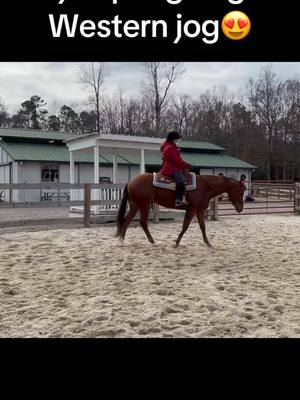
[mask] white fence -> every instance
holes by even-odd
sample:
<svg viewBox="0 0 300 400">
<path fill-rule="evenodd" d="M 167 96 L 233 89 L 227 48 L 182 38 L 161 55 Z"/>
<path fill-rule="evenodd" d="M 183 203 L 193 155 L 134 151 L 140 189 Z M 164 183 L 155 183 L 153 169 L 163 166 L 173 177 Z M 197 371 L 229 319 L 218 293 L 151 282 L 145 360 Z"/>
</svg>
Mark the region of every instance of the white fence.
<svg viewBox="0 0 300 400">
<path fill-rule="evenodd" d="M 118 210 L 122 197 L 125 184 L 101 184 L 99 185 L 93 185 L 94 188 L 91 191 L 91 200 L 99 203 L 97 206 L 98 210 L 105 211 L 109 211 Z M 76 189 L 70 189 L 70 199 L 71 203 L 76 202 L 83 202 L 85 197 L 85 189 L 81 188 Z"/>
</svg>

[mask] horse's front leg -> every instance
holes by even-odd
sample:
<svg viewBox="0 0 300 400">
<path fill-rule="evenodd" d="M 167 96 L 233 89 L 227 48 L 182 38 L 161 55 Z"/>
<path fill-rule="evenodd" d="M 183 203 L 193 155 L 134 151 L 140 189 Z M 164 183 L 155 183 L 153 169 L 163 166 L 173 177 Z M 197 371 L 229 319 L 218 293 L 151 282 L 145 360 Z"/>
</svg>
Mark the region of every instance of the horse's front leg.
<svg viewBox="0 0 300 400">
<path fill-rule="evenodd" d="M 197 218 L 202 234 L 204 243 L 209 247 L 211 248 L 213 247 L 210 243 L 206 235 L 205 218 L 205 210 L 202 209 L 202 210 L 197 211 L 196 216 L 197 214 Z"/>
<path fill-rule="evenodd" d="M 182 238 L 186 232 L 195 214 L 195 209 L 193 208 L 188 208 L 186 211 L 185 218 L 184 218 L 182 230 L 179 235 L 176 241 L 176 247 L 178 247 Z"/>
<path fill-rule="evenodd" d="M 150 243 L 153 244 L 155 243 L 153 238 L 149 230 L 148 225 L 148 221 L 150 210 L 150 205 L 140 208 L 140 224 L 142 227 Z"/>
</svg>

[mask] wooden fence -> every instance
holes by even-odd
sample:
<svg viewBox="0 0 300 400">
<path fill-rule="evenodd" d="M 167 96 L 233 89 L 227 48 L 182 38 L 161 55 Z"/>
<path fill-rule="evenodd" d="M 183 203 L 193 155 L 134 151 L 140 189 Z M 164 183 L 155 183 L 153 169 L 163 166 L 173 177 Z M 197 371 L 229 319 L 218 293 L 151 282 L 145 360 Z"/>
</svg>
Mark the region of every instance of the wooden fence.
<svg viewBox="0 0 300 400">
<path fill-rule="evenodd" d="M 0 201 L 0 209 L 44 208 L 63 207 L 68 208 L 71 213 L 77 211 L 81 216 L 72 222 L 78 222 L 82 223 L 87 227 L 91 225 L 92 221 L 98 222 L 112 222 L 116 217 L 121 201 L 125 184 L 110 184 L 106 183 L 96 184 L 60 184 L 44 183 L 42 184 L 0 184 L 0 193 L 7 190 L 11 193 L 10 198 L 14 199 L 13 192 L 16 191 L 21 192 L 32 191 L 36 191 L 40 193 L 38 197 L 40 201 L 26 201 L 28 202 L 14 201 L 10 202 Z M 166 210 L 154 204 L 152 205 L 150 217 L 156 224 L 162 219 L 173 219 L 178 211 L 170 210 Z M 217 199 L 211 201 L 208 211 L 206 209 L 206 217 L 216 221 L 218 217 L 218 204 Z M 56 218 L 57 222 L 64 223 L 71 223 L 70 218 Z M 43 223 L 50 223 L 49 219 L 38 220 Z"/>
<path fill-rule="evenodd" d="M 293 184 L 285 184 L 263 183 L 252 183 L 251 188 L 253 192 L 254 197 L 259 198 L 264 198 L 272 200 L 285 201 L 293 201 L 294 197 L 295 185 Z"/>
<path fill-rule="evenodd" d="M 296 183 L 295 186 L 295 210 L 296 214 L 299 214 L 300 216 L 300 183 Z"/>
</svg>

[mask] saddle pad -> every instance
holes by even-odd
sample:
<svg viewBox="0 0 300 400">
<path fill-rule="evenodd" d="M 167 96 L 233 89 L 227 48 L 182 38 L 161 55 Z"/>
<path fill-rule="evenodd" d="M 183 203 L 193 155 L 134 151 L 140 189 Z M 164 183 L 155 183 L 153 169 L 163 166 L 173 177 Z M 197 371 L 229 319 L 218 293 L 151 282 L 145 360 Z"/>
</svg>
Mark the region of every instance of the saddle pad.
<svg viewBox="0 0 300 400">
<path fill-rule="evenodd" d="M 153 186 L 160 188 L 172 190 L 176 191 L 176 183 L 173 178 L 161 175 L 160 173 L 153 173 Z M 194 173 L 189 173 L 188 179 L 186 180 L 185 185 L 185 190 L 188 191 L 196 190 L 196 174 Z"/>
</svg>

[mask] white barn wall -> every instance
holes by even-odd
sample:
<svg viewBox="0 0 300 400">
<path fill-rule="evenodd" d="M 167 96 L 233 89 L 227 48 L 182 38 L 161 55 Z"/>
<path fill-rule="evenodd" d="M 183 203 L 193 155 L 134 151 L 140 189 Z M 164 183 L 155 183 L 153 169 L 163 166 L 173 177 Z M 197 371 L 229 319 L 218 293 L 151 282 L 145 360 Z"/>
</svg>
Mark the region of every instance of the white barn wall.
<svg viewBox="0 0 300 400">
<path fill-rule="evenodd" d="M 0 183 L 8 183 L 10 182 L 6 182 L 6 169 L 10 167 L 6 165 L 1 165 L 0 168 Z M 2 199 L 4 201 L 9 201 L 9 192 L 8 190 L 4 190 L 3 192 Z M 0 190 L 1 193 L 3 191 L 1 190 Z"/>
<path fill-rule="evenodd" d="M 9 156 L 7 152 L 0 147 L 0 179 L 0 183 L 7 184 L 11 183 L 10 182 L 10 167 L 9 163 L 13 162 L 12 161 L 11 157 Z M 4 190 L 3 193 L 2 200 L 5 201 L 10 201 L 9 190 Z M 1 165 L 2 164 L 8 164 L 6 165 Z"/>
<path fill-rule="evenodd" d="M 128 182 L 129 174 L 129 167 L 127 166 L 119 166 L 118 169 L 118 179 L 117 183 L 124 183 L 124 184 Z"/>
<path fill-rule="evenodd" d="M 38 162 L 25 162 L 20 165 L 20 169 L 19 184 L 39 184 L 41 181 L 41 164 Z M 41 194 L 39 190 L 28 190 L 24 191 L 20 191 L 19 197 L 19 201 L 24 202 L 39 202 Z"/>
<path fill-rule="evenodd" d="M 59 167 L 59 179 L 60 183 L 70 183 L 70 168 L 69 164 L 60 164 Z M 79 168 L 78 164 L 75 164 L 75 169 L 74 167 L 75 173 L 75 183 L 78 183 L 79 181 Z"/>
<path fill-rule="evenodd" d="M 5 166 L 0 166 L 0 183 L 4 183 L 2 184 L 6 183 L 4 181 L 5 171 L 4 173 L 5 169 Z"/>
<path fill-rule="evenodd" d="M 238 168 L 229 168 L 227 169 L 228 173 L 227 171 L 227 176 L 230 178 L 237 179 L 238 181 L 239 177 L 238 172 Z"/>
<path fill-rule="evenodd" d="M 79 171 L 79 179 L 81 184 L 95 183 L 94 182 L 94 166 L 91 164 L 80 164 Z"/>
<path fill-rule="evenodd" d="M 80 164 L 79 175 L 80 183 L 84 184 L 85 183 L 94 183 L 94 166 L 91 164 Z M 128 166 L 118 165 L 118 169 L 117 173 L 118 183 L 127 183 L 129 179 L 130 175 Z M 113 181 L 113 168 L 108 166 L 99 166 L 100 177 L 109 177 Z M 136 176 L 139 172 L 139 167 L 131 167 L 131 176 Z M 69 165 L 68 168 L 69 170 Z"/>
<path fill-rule="evenodd" d="M 111 180 L 112 182 L 113 178 L 113 171 L 112 167 L 104 166 L 100 166 L 100 177 L 109 177 Z"/>
<path fill-rule="evenodd" d="M 12 159 L 11 158 L 6 151 L 4 151 L 0 146 L 0 164 L 4 164 L 7 163 L 12 162 Z"/>
<path fill-rule="evenodd" d="M 213 168 L 201 168 L 200 171 L 200 175 L 214 175 L 214 173 Z"/>
<path fill-rule="evenodd" d="M 134 177 L 140 174 L 140 167 L 138 166 L 131 166 L 129 170 L 129 174 L 128 179 L 129 177 L 128 181 L 129 180 Z"/>
<path fill-rule="evenodd" d="M 7 184 L 9 183 L 9 165 L 4 165 L 0 166 L 0 183 Z M 9 201 L 9 192 L 8 190 L 4 190 L 3 193 L 2 200 L 5 201 Z M 0 190 L 1 192 L 3 191 L 1 190 Z"/>
</svg>

